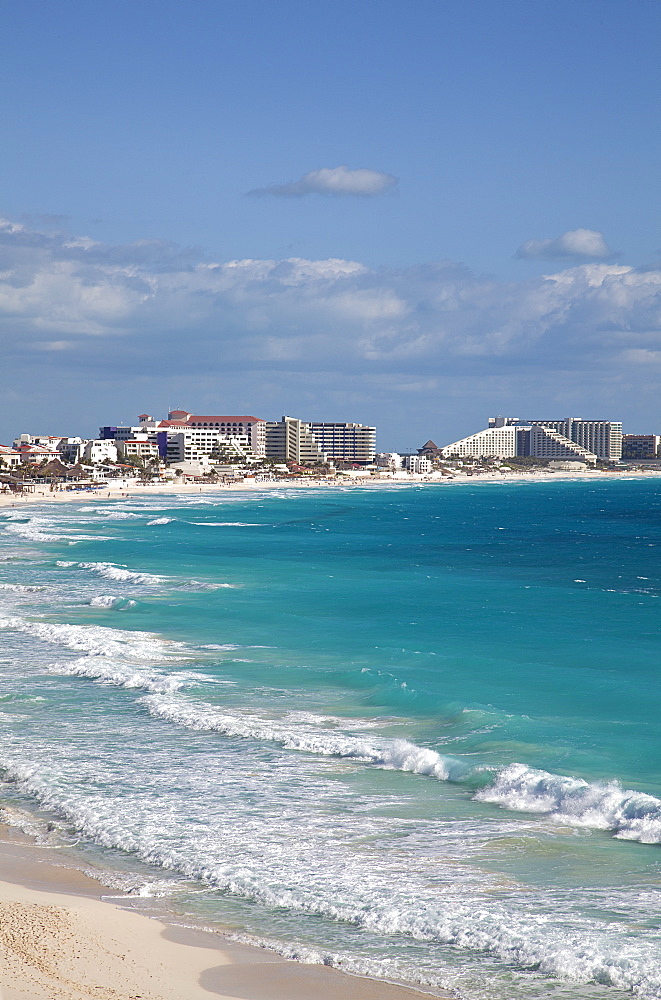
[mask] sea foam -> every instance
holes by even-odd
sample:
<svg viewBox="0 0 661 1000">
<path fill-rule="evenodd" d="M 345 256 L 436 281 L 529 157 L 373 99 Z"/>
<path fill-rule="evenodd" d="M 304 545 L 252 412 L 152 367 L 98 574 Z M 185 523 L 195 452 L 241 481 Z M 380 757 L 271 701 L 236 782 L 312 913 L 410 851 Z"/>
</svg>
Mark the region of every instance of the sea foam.
<svg viewBox="0 0 661 1000">
<path fill-rule="evenodd" d="M 144 660 L 167 660 L 173 655 L 184 655 L 185 646 L 180 642 L 163 640 L 152 633 L 138 631 L 134 632 L 92 625 L 77 625 L 31 621 L 17 617 L 0 617 L 0 628 L 10 629 L 30 635 L 55 645 L 86 653 L 91 656 L 103 656 Z"/>
<path fill-rule="evenodd" d="M 80 569 L 94 572 L 105 578 L 118 582 L 147 585 L 158 585 L 164 582 L 164 577 L 152 574 L 130 570 L 124 566 L 119 566 L 109 562 L 75 562 L 58 560 L 56 565 L 62 568 L 76 567 Z"/>
<path fill-rule="evenodd" d="M 436 751 L 418 746 L 403 739 L 378 741 L 350 736 L 331 730 L 321 730 L 302 725 L 289 725 L 248 714 L 227 714 L 210 705 L 182 699 L 172 699 L 147 696 L 141 700 L 151 714 L 194 730 L 216 732 L 226 736 L 276 742 L 286 749 L 322 755 L 354 759 L 386 768 L 430 776 L 440 780 L 457 780 L 466 770 L 458 760 L 440 755 Z"/>
<path fill-rule="evenodd" d="M 62 676 L 81 677 L 118 687 L 155 693 L 170 693 L 178 691 L 200 679 L 200 675 L 184 671 L 168 673 L 154 669 L 147 669 L 104 657 L 89 656 L 65 663 L 49 664 L 48 672 Z"/>
<path fill-rule="evenodd" d="M 556 821 L 565 824 L 613 832 L 618 839 L 632 840 L 650 844 L 661 843 L 661 800 L 648 794 L 625 789 L 616 781 L 590 783 L 582 779 L 557 775 L 528 767 L 524 764 L 514 763 L 499 772 L 492 784 L 476 793 L 475 800 L 496 804 L 511 810 L 546 814 Z"/>
</svg>

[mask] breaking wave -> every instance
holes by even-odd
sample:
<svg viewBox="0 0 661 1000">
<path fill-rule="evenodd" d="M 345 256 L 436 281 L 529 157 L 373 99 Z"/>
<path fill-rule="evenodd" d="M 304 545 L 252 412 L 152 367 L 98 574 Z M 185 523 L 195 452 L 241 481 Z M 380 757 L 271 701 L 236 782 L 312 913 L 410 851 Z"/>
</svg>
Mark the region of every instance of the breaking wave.
<svg viewBox="0 0 661 1000">
<path fill-rule="evenodd" d="M 306 726 L 289 726 L 252 715 L 228 715 L 210 705 L 195 703 L 182 699 L 172 699 L 147 696 L 141 700 L 152 715 L 195 730 L 216 732 L 226 736 L 277 742 L 286 749 L 330 756 L 355 759 L 390 769 L 431 776 L 439 780 L 459 780 L 466 770 L 459 760 L 440 755 L 436 751 L 418 746 L 403 739 L 376 741 L 347 735 L 330 730 L 326 731 Z"/>
<path fill-rule="evenodd" d="M 77 651 L 86 653 L 90 656 L 125 658 L 164 661 L 173 656 L 183 657 L 186 648 L 183 643 L 163 640 L 152 633 L 136 631 L 126 631 L 93 625 L 77 625 L 28 621 L 20 617 L 0 617 L 0 628 L 21 632 L 35 637 L 47 642 Z"/>
<path fill-rule="evenodd" d="M 56 565 L 62 568 L 68 568 L 73 567 L 94 572 L 107 579 L 119 582 L 147 585 L 158 585 L 166 581 L 164 577 L 142 572 L 138 572 L 107 562 L 75 562 L 58 560 Z"/>
<path fill-rule="evenodd" d="M 90 599 L 89 606 L 97 608 L 122 610 L 137 606 L 136 602 L 125 598 L 108 595 L 100 595 Z"/>
<path fill-rule="evenodd" d="M 178 691 L 205 678 L 193 672 L 181 671 L 169 673 L 156 669 L 147 669 L 103 657 L 88 656 L 66 663 L 50 664 L 47 670 L 51 673 L 62 676 L 82 677 L 123 688 L 164 694 Z"/>
<path fill-rule="evenodd" d="M 600 783 L 590 783 L 582 779 L 557 775 L 528 767 L 523 764 L 513 763 L 498 773 L 492 784 L 476 793 L 475 800 L 498 805 L 511 810 L 545 814 L 555 821 L 569 825 L 613 832 L 615 838 L 649 844 L 661 843 L 661 800 L 645 793 L 624 789 L 616 780 Z"/>
<path fill-rule="evenodd" d="M 57 560 L 56 565 L 61 568 L 75 568 L 93 572 L 106 579 L 116 582 L 152 587 L 161 586 L 167 583 L 179 588 L 201 590 L 211 590 L 236 587 L 237 585 L 223 582 L 219 583 L 211 583 L 195 580 L 176 581 L 164 576 L 138 571 L 131 570 L 124 566 L 108 562 L 80 562 L 65 560 Z"/>
</svg>

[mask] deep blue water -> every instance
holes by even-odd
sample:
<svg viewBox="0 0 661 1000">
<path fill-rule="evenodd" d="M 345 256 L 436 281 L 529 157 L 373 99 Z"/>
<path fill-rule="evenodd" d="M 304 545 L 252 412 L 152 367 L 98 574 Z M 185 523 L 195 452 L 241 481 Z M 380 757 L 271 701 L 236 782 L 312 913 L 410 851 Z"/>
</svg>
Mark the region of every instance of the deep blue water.
<svg viewBox="0 0 661 1000">
<path fill-rule="evenodd" d="M 434 987 L 453 986 L 468 1000 L 543 997 L 661 997 L 660 865 L 661 821 L 660 693 L 661 479 L 621 479 L 382 488 L 280 490 L 240 494 L 137 498 L 11 509 L 0 512 L 0 762 L 6 781 L 0 791 L 5 817 L 75 851 L 114 878 L 119 891 L 136 891 L 182 919 L 210 924 L 301 958 Z"/>
</svg>

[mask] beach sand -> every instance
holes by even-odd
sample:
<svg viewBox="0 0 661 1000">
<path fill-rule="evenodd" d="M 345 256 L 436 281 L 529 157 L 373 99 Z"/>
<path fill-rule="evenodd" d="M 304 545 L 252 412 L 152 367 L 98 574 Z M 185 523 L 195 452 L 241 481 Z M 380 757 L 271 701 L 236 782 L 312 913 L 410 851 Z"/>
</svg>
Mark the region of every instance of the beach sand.
<svg viewBox="0 0 661 1000">
<path fill-rule="evenodd" d="M 427 994 L 396 985 L 347 975 L 331 968 L 288 961 L 266 951 L 225 941 L 219 934 L 170 925 L 104 899 L 104 887 L 96 880 L 64 864 L 56 851 L 35 846 L 28 837 L 13 829 L 0 826 L 0 1000 L 211 1000 L 215 997 L 227 1000 L 422 1000 Z"/>
<path fill-rule="evenodd" d="M 243 480 L 233 483 L 212 484 L 159 482 L 155 484 L 141 485 L 135 480 L 112 482 L 98 490 L 61 490 L 51 491 L 48 485 L 36 486 L 32 492 L 22 494 L 0 493 L 0 508 L 7 507 L 21 508 L 32 503 L 88 502 L 98 500 L 135 498 L 161 494 L 173 496 L 216 493 L 220 495 L 244 491 L 278 489 L 296 487 L 304 488 L 315 487 L 344 488 L 355 485 L 373 488 L 401 487 L 408 485 L 450 486 L 454 483 L 477 484 L 484 482 L 527 482 L 608 479 L 622 476 L 640 478 L 661 477 L 661 471 L 635 470 L 620 470 L 613 472 L 599 470 L 583 472 L 512 472 L 508 473 L 490 472 L 477 475 L 458 473 L 451 477 L 432 478 L 412 475 L 405 478 L 391 478 L 384 476 L 370 476 L 344 477 L 335 480 L 306 477 L 267 481 Z"/>
</svg>

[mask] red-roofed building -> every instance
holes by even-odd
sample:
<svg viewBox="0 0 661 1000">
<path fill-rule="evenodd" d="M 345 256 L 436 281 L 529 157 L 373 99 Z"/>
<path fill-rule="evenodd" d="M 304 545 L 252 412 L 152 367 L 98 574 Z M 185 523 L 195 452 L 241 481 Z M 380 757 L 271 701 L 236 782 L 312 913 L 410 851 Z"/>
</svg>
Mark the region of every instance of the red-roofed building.
<svg viewBox="0 0 661 1000">
<path fill-rule="evenodd" d="M 23 463 L 35 464 L 49 461 L 60 456 L 59 452 L 53 448 L 41 447 L 43 446 L 24 443 L 18 446 L 16 450 L 19 454 Z"/>
<path fill-rule="evenodd" d="M 6 468 L 13 468 L 21 463 L 21 456 L 19 452 L 8 446 L 4 446 L 0 445 L 0 466 L 4 466 Z"/>
<path fill-rule="evenodd" d="M 181 410 L 171 410 L 168 414 L 168 422 L 164 421 L 160 424 L 173 423 L 183 425 L 187 427 L 218 431 L 222 435 L 239 439 L 245 439 L 249 450 L 256 457 L 264 457 L 266 453 L 266 420 L 249 415 L 197 415 Z"/>
</svg>

